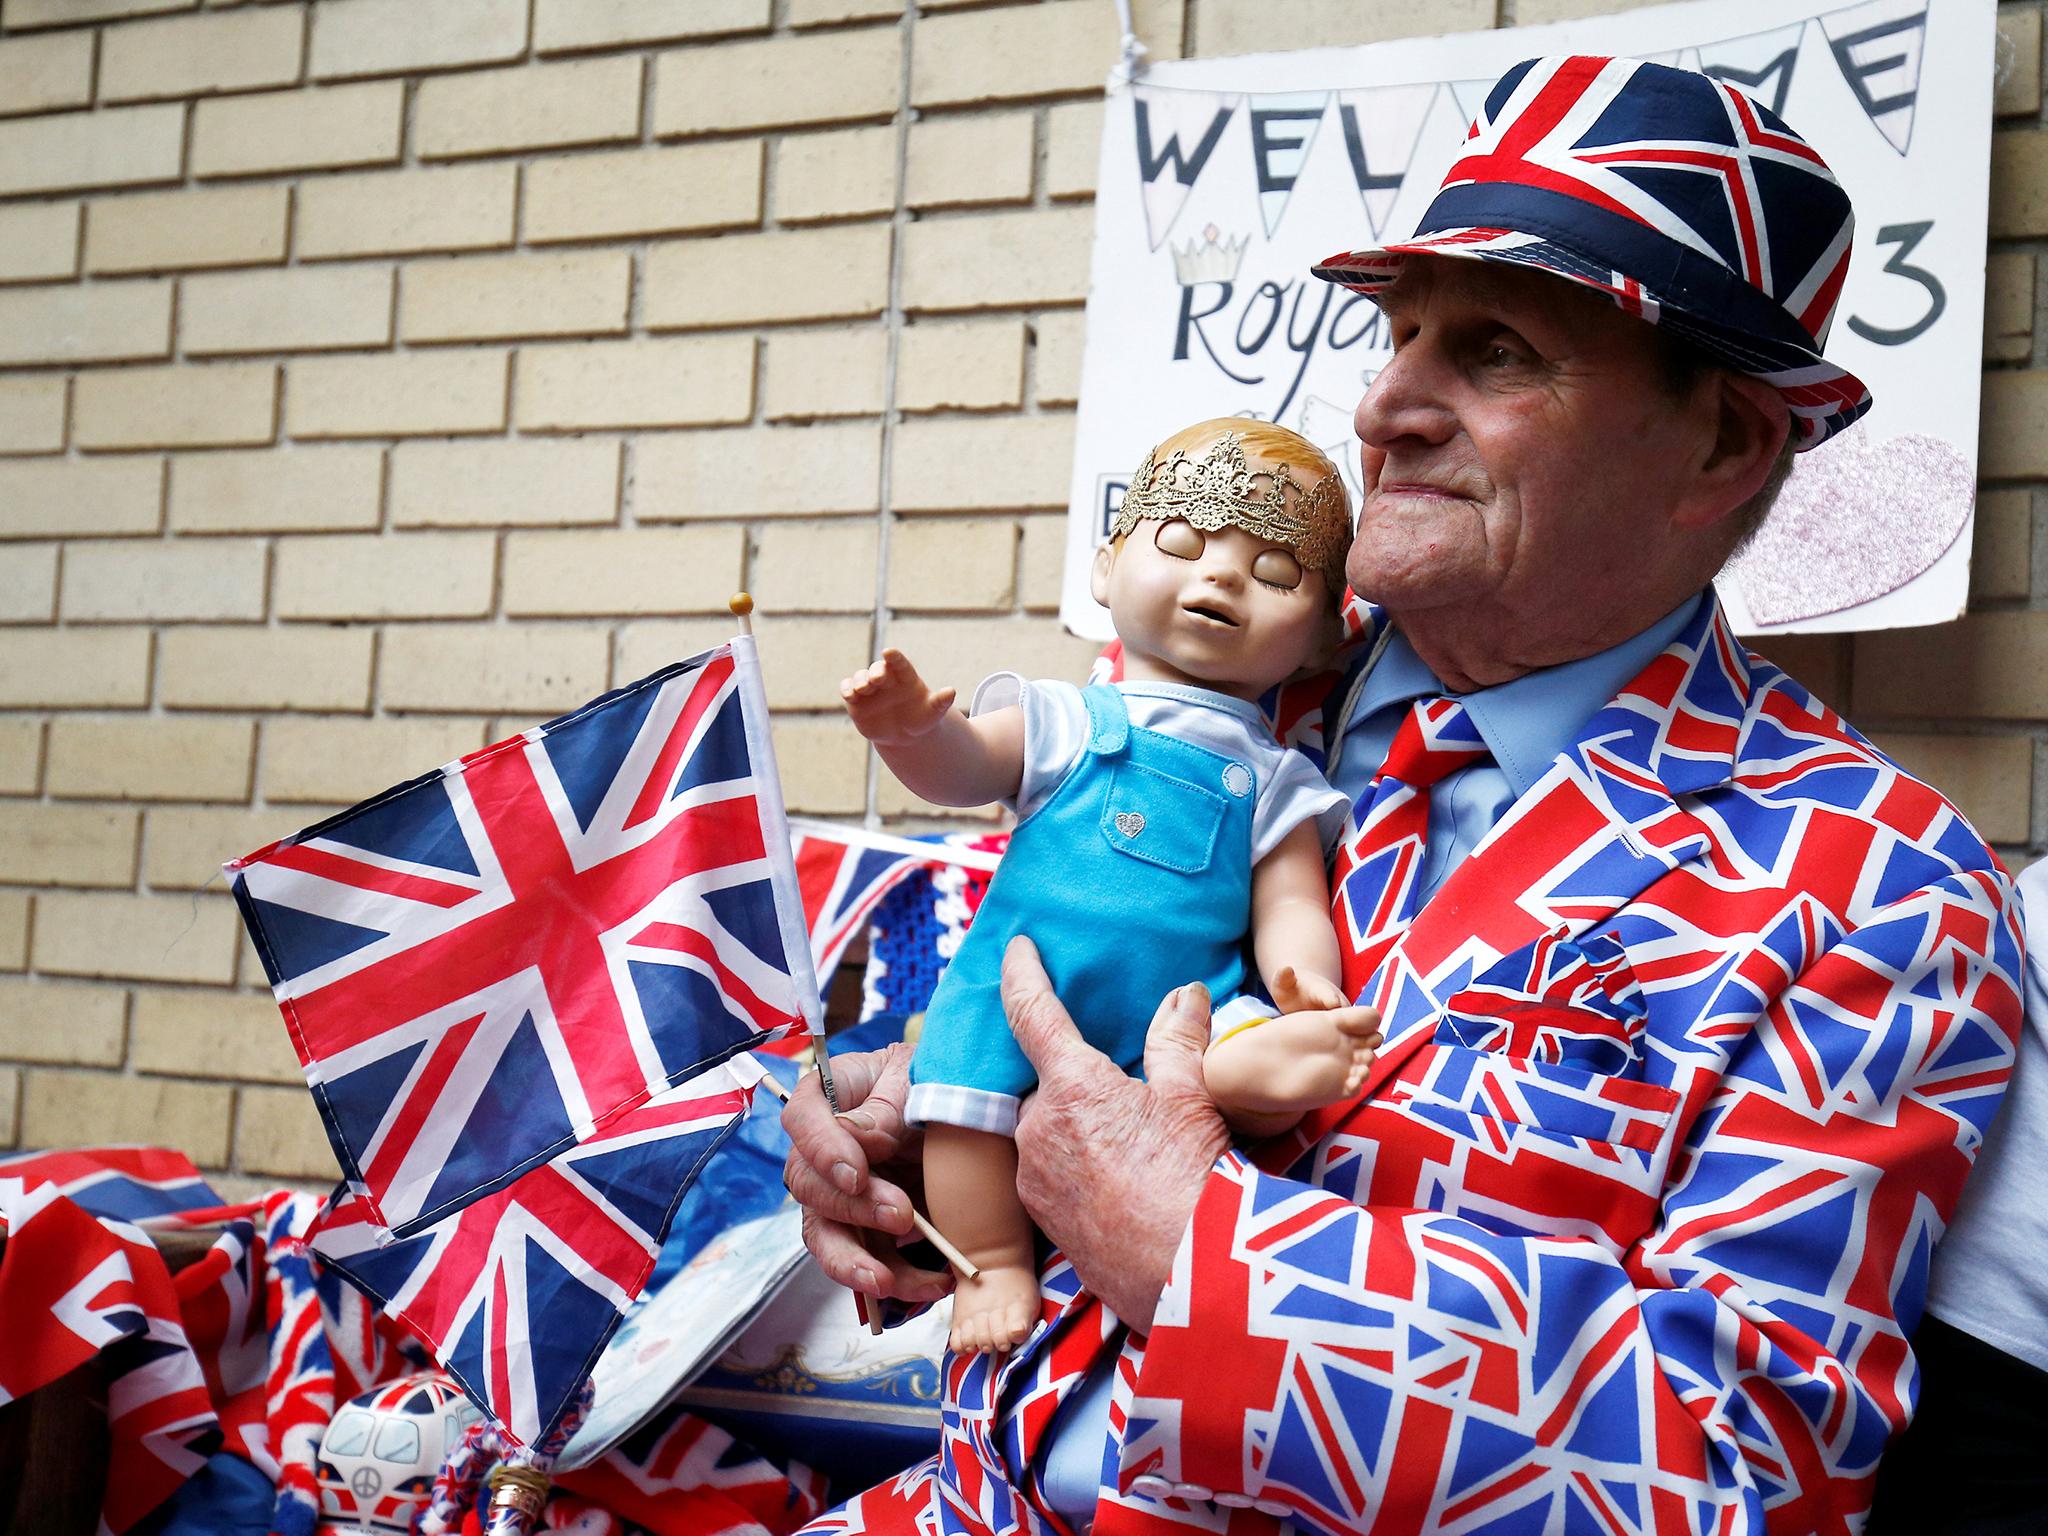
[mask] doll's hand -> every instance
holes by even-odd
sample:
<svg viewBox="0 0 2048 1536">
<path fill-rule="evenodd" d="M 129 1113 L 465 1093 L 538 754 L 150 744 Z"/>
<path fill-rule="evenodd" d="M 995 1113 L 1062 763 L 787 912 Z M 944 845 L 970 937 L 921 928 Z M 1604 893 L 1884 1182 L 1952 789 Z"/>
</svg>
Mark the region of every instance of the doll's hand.
<svg viewBox="0 0 2048 1536">
<path fill-rule="evenodd" d="M 957 690 L 946 688 L 933 692 L 900 650 L 884 649 L 880 660 L 841 681 L 840 695 L 855 726 L 866 739 L 881 745 L 901 743 L 925 735 L 938 725 L 955 700 Z"/>
<path fill-rule="evenodd" d="M 1283 966 L 1273 979 L 1272 988 L 1274 1002 L 1283 1015 L 1307 1011 L 1324 1011 L 1345 1009 L 1351 1001 L 1336 983 L 1319 975 L 1299 973 L 1293 966 Z"/>
</svg>

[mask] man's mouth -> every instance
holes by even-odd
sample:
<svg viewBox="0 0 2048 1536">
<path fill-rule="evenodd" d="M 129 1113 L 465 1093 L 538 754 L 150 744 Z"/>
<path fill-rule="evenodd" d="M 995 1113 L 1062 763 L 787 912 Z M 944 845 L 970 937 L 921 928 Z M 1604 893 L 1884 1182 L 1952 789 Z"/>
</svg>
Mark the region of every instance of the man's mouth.
<svg viewBox="0 0 2048 1536">
<path fill-rule="evenodd" d="M 1233 629 L 1239 627 L 1240 621 L 1225 610 L 1210 605 L 1190 603 L 1183 605 L 1183 611 L 1208 621 Z"/>
</svg>

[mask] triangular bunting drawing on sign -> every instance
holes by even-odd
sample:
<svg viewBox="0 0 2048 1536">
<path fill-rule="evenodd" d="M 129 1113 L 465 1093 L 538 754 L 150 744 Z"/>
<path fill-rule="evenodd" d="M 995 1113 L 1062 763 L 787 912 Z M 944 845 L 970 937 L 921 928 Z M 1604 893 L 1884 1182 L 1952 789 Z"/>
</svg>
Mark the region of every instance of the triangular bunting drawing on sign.
<svg viewBox="0 0 2048 1536">
<path fill-rule="evenodd" d="M 1438 88 L 1433 84 L 1416 84 L 1338 93 L 1339 117 L 1349 162 L 1363 203 L 1372 238 L 1379 239 L 1413 160 L 1421 131 Z"/>
<path fill-rule="evenodd" d="M 1872 122 L 1902 157 L 1910 147 L 1928 14 L 1927 0 L 1871 0 L 1818 18 L 1841 73 Z"/>
<path fill-rule="evenodd" d="M 1254 166 L 1263 221 L 1269 240 L 1276 231 L 1315 138 L 1330 99 L 1327 91 L 1253 96 L 1249 108 Z"/>
<path fill-rule="evenodd" d="M 1244 97 L 1200 91 L 1135 86 L 1132 91 L 1138 165 L 1149 249 L 1156 250 L 1166 238 L 1193 189 L 1211 160 Z"/>
<path fill-rule="evenodd" d="M 1483 115 L 1486 99 L 1496 81 L 1489 79 L 1471 80 L 1448 82 L 1447 86 L 1452 93 L 1467 128 Z"/>
<path fill-rule="evenodd" d="M 1703 45 L 1697 50 L 1700 68 L 1710 76 L 1741 89 L 1781 118 L 1788 100 L 1805 25 L 1803 21 L 1787 27 Z"/>
</svg>

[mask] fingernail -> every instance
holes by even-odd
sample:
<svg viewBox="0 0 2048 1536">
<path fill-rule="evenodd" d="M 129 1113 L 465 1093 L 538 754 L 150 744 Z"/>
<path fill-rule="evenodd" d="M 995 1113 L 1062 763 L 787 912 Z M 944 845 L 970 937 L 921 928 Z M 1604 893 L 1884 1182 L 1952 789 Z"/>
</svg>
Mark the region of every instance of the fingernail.
<svg viewBox="0 0 2048 1536">
<path fill-rule="evenodd" d="M 900 1212 L 898 1207 L 888 1203 L 877 1202 L 873 1209 L 876 1220 L 885 1224 L 894 1222 L 900 1219 Z"/>
<path fill-rule="evenodd" d="M 880 1274 L 875 1270 L 866 1266 L 857 1266 L 855 1272 L 857 1283 L 862 1288 L 879 1295 L 881 1284 Z"/>
<path fill-rule="evenodd" d="M 858 1128 L 872 1131 L 878 1128 L 877 1123 L 869 1113 L 863 1110 L 841 1111 L 836 1118 Z"/>
<path fill-rule="evenodd" d="M 859 1180 L 858 1170 L 848 1162 L 840 1161 L 834 1164 L 830 1174 L 834 1184 L 844 1192 L 851 1193 L 856 1190 Z"/>
</svg>

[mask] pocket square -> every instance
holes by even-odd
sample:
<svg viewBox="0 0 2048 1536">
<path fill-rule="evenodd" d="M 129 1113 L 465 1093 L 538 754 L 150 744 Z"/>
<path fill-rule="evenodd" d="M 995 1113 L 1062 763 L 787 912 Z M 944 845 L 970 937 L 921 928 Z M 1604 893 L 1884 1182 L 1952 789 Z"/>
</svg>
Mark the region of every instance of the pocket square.
<svg viewBox="0 0 2048 1536">
<path fill-rule="evenodd" d="M 1610 933 L 1588 933 L 1571 940 L 1562 927 L 1497 962 L 1448 999 L 1437 1037 L 1471 1048 L 1526 1061 L 1572 1065 L 1601 1075 L 1632 1073 L 1639 1061 L 1638 1044 L 1647 1008 L 1622 945 Z"/>
</svg>

